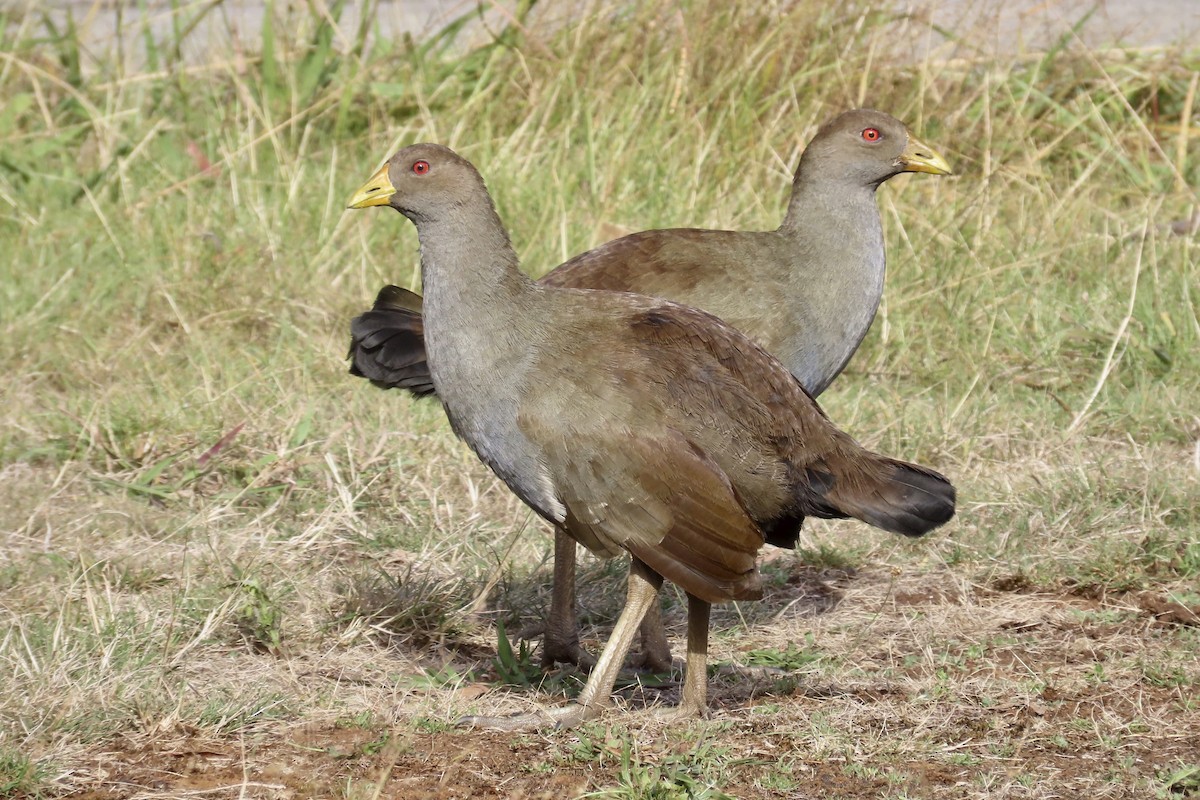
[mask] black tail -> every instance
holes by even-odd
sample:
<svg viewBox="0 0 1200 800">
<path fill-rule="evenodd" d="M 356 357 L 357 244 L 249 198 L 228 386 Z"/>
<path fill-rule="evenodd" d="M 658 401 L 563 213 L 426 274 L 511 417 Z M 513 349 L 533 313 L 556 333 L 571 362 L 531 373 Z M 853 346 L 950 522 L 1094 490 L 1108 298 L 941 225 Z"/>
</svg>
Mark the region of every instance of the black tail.
<svg viewBox="0 0 1200 800">
<path fill-rule="evenodd" d="M 956 492 L 953 486 L 944 476 L 930 469 L 864 451 L 850 468 L 827 472 L 809 471 L 808 491 L 802 501 L 812 516 L 837 518 L 852 517 L 888 531 L 914 537 L 920 536 L 949 521 L 955 513 Z"/>
<path fill-rule="evenodd" d="M 384 389 L 397 388 L 407 390 L 417 396 L 427 396 L 435 393 L 426 359 L 421 297 L 408 290 L 389 285 L 380 290 L 372 309 L 351 320 L 351 343 L 348 357 L 351 361 L 350 374 L 369 379 L 373 385 Z"/>
</svg>

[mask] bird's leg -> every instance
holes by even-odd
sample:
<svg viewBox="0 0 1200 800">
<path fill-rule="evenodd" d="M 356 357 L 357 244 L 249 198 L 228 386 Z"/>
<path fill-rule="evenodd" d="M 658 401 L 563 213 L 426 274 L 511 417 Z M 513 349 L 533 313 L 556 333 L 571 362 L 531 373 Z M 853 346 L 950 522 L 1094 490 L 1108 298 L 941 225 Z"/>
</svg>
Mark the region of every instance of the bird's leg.
<svg viewBox="0 0 1200 800">
<path fill-rule="evenodd" d="M 549 727 L 563 729 L 573 727 L 586 720 L 597 717 L 609 701 L 615 680 L 645 614 L 650 605 L 656 602 L 663 578 L 634 557 L 631 562 L 626 604 L 603 651 L 584 688 L 576 700 L 565 707 L 541 710 L 530 714 L 502 717 L 469 716 L 459 720 L 459 726 L 472 726 L 504 730 L 531 730 Z"/>
<path fill-rule="evenodd" d="M 649 609 L 640 626 L 640 651 L 631 656 L 630 663 L 634 667 L 657 673 L 668 672 L 672 669 L 672 659 L 670 646 L 667 640 L 662 617 L 661 602 L 656 602 Z"/>
<path fill-rule="evenodd" d="M 688 635 L 686 673 L 683 693 L 679 711 L 680 715 L 695 716 L 703 714 L 707 706 L 707 654 L 711 604 L 689 593 L 688 598 Z"/>
<path fill-rule="evenodd" d="M 545 623 L 536 623 L 521 630 L 517 638 L 526 639 L 542 636 L 541 661 L 543 667 L 549 669 L 560 663 L 572 664 L 587 669 L 594 667 L 596 658 L 580 645 L 576 600 L 576 577 L 577 547 L 575 541 L 561 529 L 556 528 L 552 591 L 550 611 Z M 631 666 L 653 672 L 670 672 L 672 665 L 671 652 L 662 619 L 661 604 L 655 603 L 649 609 L 640 627 L 640 651 L 630 657 Z"/>
<path fill-rule="evenodd" d="M 575 602 L 576 542 L 560 529 L 556 527 L 552 591 L 550 610 L 547 620 L 523 628 L 517 635 L 520 640 L 542 636 L 541 660 L 543 668 L 551 668 L 557 663 L 567 663 L 590 669 L 595 664 L 595 658 L 579 644 L 578 626 Z"/>
<path fill-rule="evenodd" d="M 624 661 L 636 632 L 649 608 L 656 603 L 663 578 L 637 558 L 631 558 L 629 581 L 626 604 L 602 653 L 584 689 L 575 702 L 583 709 L 596 709 L 589 716 L 594 716 L 600 708 L 608 703 L 615 680 Z"/>
<path fill-rule="evenodd" d="M 553 667 L 555 663 L 568 663 L 589 669 L 595 664 L 595 658 L 580 645 L 576 605 L 576 563 L 577 549 L 576 542 L 560 528 L 556 527 L 552 593 L 549 617 L 544 625 L 541 658 L 543 667 Z"/>
<path fill-rule="evenodd" d="M 663 715 L 672 719 L 685 719 L 703 716 L 707 707 L 707 676 L 706 671 L 710 610 L 711 604 L 688 593 L 688 635 L 686 669 L 683 689 L 680 704 L 676 707 Z"/>
</svg>

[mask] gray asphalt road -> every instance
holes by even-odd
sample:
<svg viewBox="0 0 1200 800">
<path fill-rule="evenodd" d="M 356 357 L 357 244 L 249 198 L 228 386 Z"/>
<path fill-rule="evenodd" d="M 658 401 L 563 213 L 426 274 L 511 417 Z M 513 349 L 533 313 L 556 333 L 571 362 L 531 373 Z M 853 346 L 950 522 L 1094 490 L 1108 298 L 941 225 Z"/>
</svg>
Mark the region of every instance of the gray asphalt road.
<svg viewBox="0 0 1200 800">
<path fill-rule="evenodd" d="M 1087 16 L 1077 36 L 1087 47 L 1128 46 L 1171 46 L 1200 47 L 1200 0 L 891 0 L 895 9 L 935 23 L 935 28 L 907 43 L 913 57 L 991 54 L 1004 57 L 1045 48 Z M 379 35 L 392 36 L 407 32 L 419 36 L 441 29 L 453 19 L 483 7 L 482 19 L 469 26 L 466 37 L 486 36 L 486 26 L 501 26 L 516 0 L 380 0 L 374 22 Z M 90 48 L 97 53 L 115 46 L 118 29 L 123 29 L 128 42 L 127 52 L 135 52 L 144 16 L 132 0 L 0 0 L 8 7 L 47 8 L 62 19 L 71 11 Z M 264 0 L 224 0 L 205 17 L 189 40 L 188 59 L 200 63 L 224 44 L 240 42 L 255 51 L 265 5 Z M 169 1 L 148 0 L 145 19 L 156 33 L 166 36 L 174 23 Z M 550 18 L 569 17 L 588 0 L 543 0 L 537 13 Z M 359 23 L 357 3 L 350 3 L 339 24 L 348 43 Z M 185 20 L 211 1 L 178 2 Z M 948 39 L 936 30 L 953 32 Z"/>
<path fill-rule="evenodd" d="M 965 34 L 970 45 L 1001 54 L 1043 49 L 1081 22 L 1077 36 L 1085 45 L 1095 48 L 1114 46 L 1140 47 L 1167 46 L 1200 47 L 1200 0 L 924 0 L 916 0 L 902 5 L 937 21 L 940 28 Z"/>
</svg>

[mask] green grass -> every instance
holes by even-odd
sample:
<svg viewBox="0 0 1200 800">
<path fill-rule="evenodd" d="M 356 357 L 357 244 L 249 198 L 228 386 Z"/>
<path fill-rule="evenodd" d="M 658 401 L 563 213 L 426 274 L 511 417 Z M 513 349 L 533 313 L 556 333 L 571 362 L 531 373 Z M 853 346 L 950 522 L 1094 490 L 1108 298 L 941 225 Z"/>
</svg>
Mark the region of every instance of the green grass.
<svg viewBox="0 0 1200 800">
<path fill-rule="evenodd" d="M 580 797 L 610 800 L 729 800 L 730 796 L 718 788 L 728 782 L 726 771 L 731 759 L 728 750 L 703 733 L 696 741 L 689 735 L 671 737 L 674 753 L 641 753 L 631 732 L 584 728 L 579 731 L 579 743 L 572 751 L 570 757 L 583 763 L 612 761 L 617 769 L 617 779 L 614 785 L 585 794 Z"/>
<path fill-rule="evenodd" d="M 12 797 L 35 798 L 43 797 L 50 784 L 50 770 L 47 765 L 32 761 L 24 755 L 0 749 L 0 797 Z"/>
<path fill-rule="evenodd" d="M 1021 782 L 1023 795 L 1095 794 L 1112 783 L 1104 768 L 1131 759 L 1123 777 L 1137 796 L 1182 797 L 1195 790 L 1195 754 L 1177 746 L 1195 727 L 1196 628 L 1154 616 L 1146 596 L 1195 608 L 1199 557 L 1200 266 L 1196 239 L 1168 235 L 1161 225 L 1194 213 L 1200 170 L 1194 83 L 1200 52 L 1090 53 L 1069 43 L 1043 56 L 1005 61 L 910 59 L 898 50 L 898 21 L 859 3 L 728 10 L 685 4 L 589 10 L 566 24 L 540 23 L 524 11 L 468 43 L 453 39 L 474 12 L 422 42 L 331 26 L 346 3 L 273 10 L 260 37 L 188 62 L 201 15 L 220 13 L 220 4 L 179 5 L 166 38 L 134 25 L 126 45 L 145 65 L 83 47 L 80 30 L 19 9 L 0 11 L 0 365 L 11 376 L 0 393 L 0 797 L 59 796 L 143 779 L 106 772 L 98 757 L 117 751 L 132 765 L 190 748 L 237 751 L 228 786 L 280 756 L 314 759 L 302 794 L 370 795 L 429 769 L 414 752 L 462 765 L 457 742 L 535 793 L 616 797 L 755 797 L 820 785 L 826 796 L 903 796 L 897 776 L 916 775 L 932 796 L 986 796 Z M 832 418 L 870 446 L 944 470 L 959 486 L 959 518 L 930 539 L 905 543 L 845 522 L 807 525 L 799 553 L 770 562 L 767 600 L 714 610 L 713 661 L 797 670 L 764 690 L 748 676 L 714 679 L 715 719 L 677 729 L 642 720 L 641 705 L 675 701 L 674 688 L 622 681 L 618 743 L 593 730 L 591 751 L 506 744 L 449 730 L 462 713 L 518 710 L 559 695 L 571 676 L 543 676 L 512 634 L 544 613 L 549 571 L 546 531 L 450 433 L 439 407 L 380 392 L 346 375 L 347 324 L 387 281 L 418 288 L 416 234 L 397 214 L 344 212 L 346 196 L 399 145 L 430 139 L 455 147 L 482 169 L 527 269 L 537 274 L 620 231 L 674 225 L 769 229 L 779 222 L 797 157 L 821 120 L 858 103 L 892 111 L 951 160 L 956 178 L 900 177 L 879 191 L 890 262 L 886 298 L 867 342 L 822 402 Z M 580 580 L 585 639 L 596 650 L 623 597 L 621 565 L 583 561 Z M 313 754 L 359 752 L 371 770 L 341 773 Z M 668 591 L 667 624 L 679 635 L 684 604 Z M 1085 732 L 1067 722 L 1101 702 Z M 499 620 L 511 652 L 497 654 Z"/>
</svg>

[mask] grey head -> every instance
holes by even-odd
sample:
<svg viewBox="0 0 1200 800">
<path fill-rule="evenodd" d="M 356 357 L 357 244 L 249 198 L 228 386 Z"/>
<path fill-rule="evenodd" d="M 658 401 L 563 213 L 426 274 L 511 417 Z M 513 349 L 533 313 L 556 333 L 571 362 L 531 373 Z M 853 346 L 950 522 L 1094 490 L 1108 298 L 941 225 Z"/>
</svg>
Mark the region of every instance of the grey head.
<svg viewBox="0 0 1200 800">
<path fill-rule="evenodd" d="M 483 179 L 473 165 L 450 149 L 438 144 L 418 143 L 404 148 L 393 155 L 350 199 L 347 207 L 356 209 L 387 205 L 394 208 L 415 222 L 432 221 L 460 215 L 465 211 L 481 204 L 491 209 L 491 202 Z"/>
<path fill-rule="evenodd" d="M 939 175 L 950 174 L 949 164 L 930 147 L 912 134 L 903 122 L 883 112 L 861 108 L 843 112 L 823 125 L 805 150 L 796 174 L 796 183 L 809 182 L 849 184 L 853 186 L 874 188 L 890 178 L 903 172 L 922 172 Z"/>
</svg>

